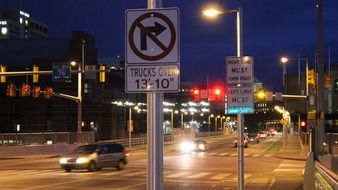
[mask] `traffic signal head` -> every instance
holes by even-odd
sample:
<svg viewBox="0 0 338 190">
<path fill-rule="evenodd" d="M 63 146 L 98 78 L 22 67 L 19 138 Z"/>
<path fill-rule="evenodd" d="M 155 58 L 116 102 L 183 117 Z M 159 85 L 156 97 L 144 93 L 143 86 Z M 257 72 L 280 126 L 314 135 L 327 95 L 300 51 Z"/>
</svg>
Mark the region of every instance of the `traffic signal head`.
<svg viewBox="0 0 338 190">
<path fill-rule="evenodd" d="M 316 78 L 314 69 L 310 69 L 312 70 L 308 70 L 307 82 L 309 86 L 310 85 L 315 86 L 315 76 Z"/>
<path fill-rule="evenodd" d="M 334 84 L 334 92 L 337 93 L 338 93 L 338 79 L 335 79 Z"/>
<path fill-rule="evenodd" d="M 305 121 L 301 121 L 300 126 L 302 127 L 306 127 L 306 122 Z"/>
<path fill-rule="evenodd" d="M 200 90 L 198 89 L 194 89 L 193 92 L 193 97 L 194 101 L 200 101 Z"/>
<path fill-rule="evenodd" d="M 29 85 L 24 83 L 21 88 L 21 96 L 29 96 L 30 94 L 30 86 Z"/>
<path fill-rule="evenodd" d="M 262 88 L 261 89 L 260 88 L 256 94 L 257 98 L 260 100 L 265 100 L 266 94 L 265 90 Z"/>
<path fill-rule="evenodd" d="M 6 91 L 7 91 L 6 95 L 7 93 L 7 96 L 14 97 L 16 96 L 16 88 L 14 84 L 9 84 L 7 87 Z"/>
<path fill-rule="evenodd" d="M 53 95 L 54 94 L 53 89 L 52 87 L 46 87 L 45 94 L 45 98 L 51 98 Z"/>
<path fill-rule="evenodd" d="M 40 94 L 41 88 L 39 86 L 35 86 L 34 88 L 33 95 L 34 98 L 38 98 Z"/>
<path fill-rule="evenodd" d="M 6 83 L 6 76 L 0 76 L 0 82 L 2 83 Z M 5 73 L 6 71 L 6 66 L 1 65 L 0 68 L 0 72 Z"/>
<path fill-rule="evenodd" d="M 38 83 L 39 75 L 37 74 L 33 74 L 33 83 Z M 34 65 L 33 66 L 33 70 L 34 72 L 38 72 L 39 71 L 39 67 Z"/>
<path fill-rule="evenodd" d="M 106 66 L 104 65 L 100 65 L 99 70 L 100 70 L 99 75 L 99 81 L 100 83 L 104 83 L 106 80 L 106 72 L 105 74 Z"/>
</svg>

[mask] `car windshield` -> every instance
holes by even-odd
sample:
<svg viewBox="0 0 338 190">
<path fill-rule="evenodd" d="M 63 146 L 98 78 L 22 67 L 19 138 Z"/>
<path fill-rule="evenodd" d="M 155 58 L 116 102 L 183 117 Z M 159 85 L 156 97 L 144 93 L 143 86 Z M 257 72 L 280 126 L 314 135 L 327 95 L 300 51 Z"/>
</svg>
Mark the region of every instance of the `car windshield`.
<svg viewBox="0 0 338 190">
<path fill-rule="evenodd" d="M 75 149 L 73 153 L 91 153 L 97 150 L 97 145 L 85 145 L 81 146 L 76 149 Z"/>
</svg>

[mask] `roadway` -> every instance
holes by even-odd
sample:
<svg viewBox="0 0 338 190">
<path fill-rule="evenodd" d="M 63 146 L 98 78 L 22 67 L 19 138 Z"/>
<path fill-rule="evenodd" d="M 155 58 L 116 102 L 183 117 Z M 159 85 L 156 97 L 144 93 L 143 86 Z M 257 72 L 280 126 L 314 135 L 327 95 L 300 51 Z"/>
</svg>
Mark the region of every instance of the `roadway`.
<svg viewBox="0 0 338 190">
<path fill-rule="evenodd" d="M 123 171 L 118 171 L 113 168 L 106 168 L 99 171 L 91 172 L 77 170 L 67 173 L 60 169 L 58 163 L 58 156 L 35 156 L 11 158 L 3 158 L 0 162 L 0 189 L 7 190 L 44 190 L 48 189 L 61 190 L 81 189 L 86 190 L 97 189 L 104 190 L 108 189 L 133 190 L 145 190 L 147 181 L 147 158 L 145 149 L 138 149 L 136 150 L 130 150 L 129 163 Z M 236 148 L 230 147 L 233 136 L 208 138 L 209 150 L 206 152 L 201 152 L 185 154 L 178 152 L 178 143 L 170 143 L 165 145 L 164 150 L 164 189 L 169 190 L 173 189 L 178 190 L 227 190 L 236 189 L 237 183 L 237 157 Z M 245 189 L 251 190 L 272 189 L 302 189 L 303 178 L 302 174 L 305 162 L 297 159 L 287 159 L 277 156 L 281 143 L 280 135 L 279 137 L 268 138 L 260 143 L 251 145 L 245 149 Z"/>
</svg>

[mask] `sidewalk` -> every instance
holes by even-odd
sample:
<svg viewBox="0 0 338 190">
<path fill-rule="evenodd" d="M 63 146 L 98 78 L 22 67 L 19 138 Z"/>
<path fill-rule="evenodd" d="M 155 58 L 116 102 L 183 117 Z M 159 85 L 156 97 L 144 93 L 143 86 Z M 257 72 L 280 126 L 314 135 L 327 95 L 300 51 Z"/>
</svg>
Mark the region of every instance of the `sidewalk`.
<svg viewBox="0 0 338 190">
<path fill-rule="evenodd" d="M 283 145 L 279 152 L 276 153 L 276 157 L 279 158 L 296 160 L 300 160 L 305 161 L 307 158 L 307 152 L 306 150 L 302 150 L 302 146 L 297 133 L 293 134 L 295 135 L 291 135 L 289 134 L 287 138 L 287 143 L 285 146 Z M 279 140 L 283 142 L 283 138 L 282 138 Z"/>
</svg>

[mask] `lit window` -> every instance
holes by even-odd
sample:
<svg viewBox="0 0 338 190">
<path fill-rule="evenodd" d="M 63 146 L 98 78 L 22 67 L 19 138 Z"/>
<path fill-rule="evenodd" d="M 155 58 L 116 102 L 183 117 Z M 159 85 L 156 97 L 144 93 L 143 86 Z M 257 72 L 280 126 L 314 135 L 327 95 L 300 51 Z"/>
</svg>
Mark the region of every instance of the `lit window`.
<svg viewBox="0 0 338 190">
<path fill-rule="evenodd" d="M 20 19 L 20 24 L 24 23 L 23 22 L 23 19 L 21 17 Z"/>
<path fill-rule="evenodd" d="M 28 26 L 28 20 L 25 20 L 25 25 Z"/>
<path fill-rule="evenodd" d="M 2 27 L 1 29 L 1 33 L 4 35 L 6 35 L 8 31 L 7 27 Z"/>
</svg>

